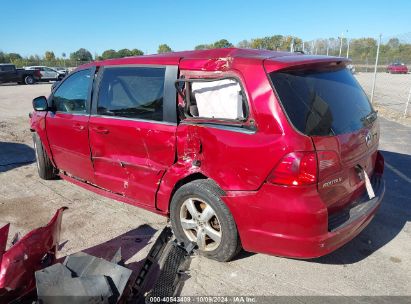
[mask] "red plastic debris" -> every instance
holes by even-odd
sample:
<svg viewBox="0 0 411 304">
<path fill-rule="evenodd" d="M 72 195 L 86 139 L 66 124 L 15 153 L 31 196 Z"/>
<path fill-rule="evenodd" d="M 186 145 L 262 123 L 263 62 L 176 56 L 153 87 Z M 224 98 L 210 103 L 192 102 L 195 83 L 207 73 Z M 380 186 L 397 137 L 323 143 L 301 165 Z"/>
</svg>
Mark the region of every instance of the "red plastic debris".
<svg viewBox="0 0 411 304">
<path fill-rule="evenodd" d="M 4 227 L 0 228 L 0 262 L 1 264 L 3 253 L 4 255 L 5 251 L 8 235 L 9 229 L 10 224 L 6 224 Z"/>
<path fill-rule="evenodd" d="M 56 258 L 56 251 L 59 241 L 61 227 L 62 213 L 68 207 L 61 207 L 55 214 L 47 225 L 31 231 L 6 251 L 5 250 L 10 223 L 0 229 L 0 303 L 6 303 L 22 297 L 32 291 L 35 287 L 35 271 L 49 266 L 55 262 Z"/>
</svg>

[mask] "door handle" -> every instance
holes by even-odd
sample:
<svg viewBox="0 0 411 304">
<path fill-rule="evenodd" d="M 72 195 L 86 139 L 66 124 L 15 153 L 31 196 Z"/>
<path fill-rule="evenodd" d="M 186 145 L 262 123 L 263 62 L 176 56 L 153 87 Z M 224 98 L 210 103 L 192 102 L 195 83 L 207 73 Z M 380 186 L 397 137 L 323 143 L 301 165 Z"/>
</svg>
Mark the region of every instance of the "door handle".
<svg viewBox="0 0 411 304">
<path fill-rule="evenodd" d="M 73 126 L 74 128 L 80 131 L 84 130 L 85 128 L 85 126 L 78 123 L 74 123 Z"/>
<path fill-rule="evenodd" d="M 93 127 L 92 130 L 97 133 L 104 134 L 108 134 L 109 132 L 109 130 L 105 128 L 101 127 Z"/>
</svg>

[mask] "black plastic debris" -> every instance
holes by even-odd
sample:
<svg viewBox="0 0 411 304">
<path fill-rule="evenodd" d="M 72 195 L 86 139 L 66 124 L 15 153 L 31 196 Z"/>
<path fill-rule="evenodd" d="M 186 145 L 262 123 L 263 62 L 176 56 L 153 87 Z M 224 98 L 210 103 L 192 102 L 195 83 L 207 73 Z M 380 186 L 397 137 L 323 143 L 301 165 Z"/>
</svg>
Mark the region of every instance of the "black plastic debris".
<svg viewBox="0 0 411 304">
<path fill-rule="evenodd" d="M 151 299 L 177 296 L 182 288 L 195 246 L 192 242 L 186 246 L 173 239 L 173 234 L 170 227 L 165 227 L 157 238 L 144 261 L 139 272 L 132 275 L 132 270 L 122 266 L 124 261 L 121 255 L 121 247 L 116 253 L 113 258 L 109 261 L 81 252 L 68 256 L 62 264 L 58 263 L 38 271 L 35 273 L 38 302 L 42 304 L 95 303 L 105 303 L 109 304 L 120 303 L 134 303 L 138 304 L 151 303 Z"/>
<path fill-rule="evenodd" d="M 160 234 L 143 263 L 142 267 L 133 283 L 130 284 L 131 290 L 126 301 L 128 303 L 135 303 L 140 304 L 147 303 L 151 303 L 151 299 L 156 299 L 156 303 L 162 303 L 157 300 L 167 297 L 172 297 L 178 295 L 183 285 L 186 276 L 185 273 L 188 269 L 191 261 L 191 256 L 195 247 L 195 243 L 190 243 L 186 246 L 177 242 L 176 240 L 172 240 L 173 234 L 170 227 L 166 227 Z"/>
<path fill-rule="evenodd" d="M 192 242 L 186 247 L 173 240 L 165 250 L 165 260 L 163 264 L 158 278 L 153 288 L 146 296 L 146 303 L 155 303 L 149 299 L 162 299 L 173 296 L 177 296 L 181 289 L 186 276 L 185 275 L 185 271 L 187 271 L 189 267 L 191 259 L 189 258 L 195 246 Z"/>
<path fill-rule="evenodd" d="M 132 272 L 131 270 L 117 264 L 80 252 L 67 257 L 63 264 L 59 263 L 46 268 L 35 273 L 37 293 L 39 303 L 49 304 L 60 303 L 117 303 L 125 288 Z M 116 253 L 115 260 L 119 259 Z"/>
</svg>

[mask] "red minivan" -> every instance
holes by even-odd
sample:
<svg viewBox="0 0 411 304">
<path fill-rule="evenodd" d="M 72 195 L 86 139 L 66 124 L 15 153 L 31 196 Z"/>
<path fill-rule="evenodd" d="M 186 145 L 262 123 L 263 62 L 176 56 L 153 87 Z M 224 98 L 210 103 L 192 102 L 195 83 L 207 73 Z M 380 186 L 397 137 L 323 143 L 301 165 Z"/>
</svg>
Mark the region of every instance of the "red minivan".
<svg viewBox="0 0 411 304">
<path fill-rule="evenodd" d="M 42 96 L 33 100 L 34 111 L 30 115 L 39 174 L 44 179 L 62 178 L 97 193 L 168 216 L 177 239 L 184 242 L 196 242 L 202 255 L 221 261 L 229 261 L 243 248 L 247 251 L 297 258 L 315 258 L 334 251 L 356 236 L 370 223 L 382 200 L 385 188 L 382 176 L 385 161 L 378 150 L 379 125 L 376 113 L 362 89 L 346 66 L 347 60 L 342 58 L 248 49 L 227 48 L 221 49 L 181 52 L 98 61 L 80 67 L 55 86 L 48 98 Z"/>
</svg>

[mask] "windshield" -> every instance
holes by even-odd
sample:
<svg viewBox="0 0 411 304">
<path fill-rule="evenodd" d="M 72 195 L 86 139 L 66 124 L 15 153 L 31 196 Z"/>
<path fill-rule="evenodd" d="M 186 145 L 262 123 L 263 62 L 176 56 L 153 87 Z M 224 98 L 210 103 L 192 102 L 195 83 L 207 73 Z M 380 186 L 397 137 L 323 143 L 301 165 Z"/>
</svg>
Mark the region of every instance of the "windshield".
<svg viewBox="0 0 411 304">
<path fill-rule="evenodd" d="M 348 69 L 343 69 L 323 71 L 307 71 L 301 70 L 297 71 L 277 72 L 270 73 L 270 77 L 282 105 L 291 123 L 301 132 L 310 136 L 323 136 L 336 135 L 353 132 L 362 128 L 367 124 L 371 123 L 376 117 L 366 95 L 351 73 Z"/>
</svg>

